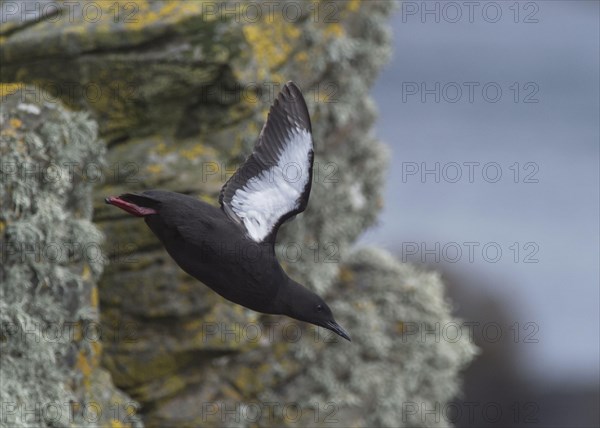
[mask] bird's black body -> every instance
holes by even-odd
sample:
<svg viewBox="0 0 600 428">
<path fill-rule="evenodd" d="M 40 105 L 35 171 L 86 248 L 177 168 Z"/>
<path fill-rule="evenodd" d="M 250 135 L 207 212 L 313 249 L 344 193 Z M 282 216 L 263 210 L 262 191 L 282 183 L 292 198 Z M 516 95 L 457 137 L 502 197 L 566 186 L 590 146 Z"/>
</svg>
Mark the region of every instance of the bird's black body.
<svg viewBox="0 0 600 428">
<path fill-rule="evenodd" d="M 140 193 L 130 193 L 107 198 L 106 202 L 137 216 L 143 217 L 150 228 L 161 241 L 169 254 L 185 272 L 201 281 L 226 299 L 256 311 L 269 314 L 282 314 L 326 328 L 349 340 L 349 336 L 335 321 L 327 304 L 317 295 L 288 277 L 281 267 L 275 255 L 274 244 L 278 228 L 287 219 L 304 210 L 307 204 L 311 186 L 313 154 L 310 120 L 304 99 L 296 86 L 290 81 L 283 89 L 272 107 L 253 153 L 224 186 L 219 199 L 222 208 L 217 208 L 188 195 L 160 190 L 151 190 Z M 301 174 L 289 177 L 284 174 L 290 166 L 297 167 Z"/>
<path fill-rule="evenodd" d="M 276 296 L 281 285 L 285 283 L 287 277 L 281 268 L 274 254 L 273 246 L 269 244 L 259 244 L 246 237 L 239 226 L 231 221 L 222 210 L 190 196 L 172 192 L 160 191 L 148 191 L 141 194 L 139 200 L 146 200 L 146 205 L 156 209 L 158 215 L 145 216 L 146 223 L 161 241 L 169 254 L 186 273 L 200 280 L 226 299 L 259 312 L 275 314 L 280 312 L 273 307 L 274 299 L 270 296 Z M 239 268 L 231 269 L 232 265 Z"/>
</svg>

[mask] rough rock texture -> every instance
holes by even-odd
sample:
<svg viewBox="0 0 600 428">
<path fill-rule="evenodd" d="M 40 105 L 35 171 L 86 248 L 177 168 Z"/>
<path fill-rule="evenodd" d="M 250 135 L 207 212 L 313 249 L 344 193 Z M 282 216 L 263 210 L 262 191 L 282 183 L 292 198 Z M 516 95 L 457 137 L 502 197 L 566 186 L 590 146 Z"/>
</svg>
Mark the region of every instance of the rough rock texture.
<svg viewBox="0 0 600 428">
<path fill-rule="evenodd" d="M 89 110 L 98 121 L 100 132 L 109 145 L 103 183 L 95 192 L 95 220 L 107 235 L 106 256 L 111 262 L 101 279 L 99 291 L 103 332 L 112 339 L 104 341 L 103 363 L 119 386 L 141 403 L 140 411 L 147 426 L 354 425 L 415 426 L 423 421 L 404 418 L 403 403 L 442 404 L 458 391 L 458 370 L 473 357 L 473 346 L 464 339 L 454 343 L 424 343 L 405 333 L 402 325 L 427 325 L 451 321 L 450 308 L 444 303 L 443 286 L 437 276 L 416 271 L 375 250 L 353 254 L 352 242 L 377 219 L 387 150 L 371 133 L 376 111 L 367 92 L 390 53 L 390 39 L 386 21 L 392 2 L 264 2 L 260 8 L 237 2 L 158 2 L 134 1 L 115 9 L 113 2 L 94 2 L 103 8 L 94 23 L 84 1 L 63 15 L 40 9 L 47 16 L 36 23 L 14 19 L 0 33 L 1 81 L 35 83 L 74 108 Z M 316 147 L 314 184 L 308 210 L 280 230 L 277 254 L 292 277 L 323 294 L 332 305 L 338 321 L 352 333 L 353 344 L 333 342 L 325 332 L 279 317 L 262 316 L 227 302 L 179 270 L 142 222 L 102 203 L 104 195 L 150 188 L 162 188 L 189 193 L 215 204 L 220 187 L 249 153 L 277 91 L 286 80 L 294 80 L 303 90 L 311 113 Z"/>
<path fill-rule="evenodd" d="M 360 345 L 348 347 L 341 339 L 320 349 L 309 342 L 303 341 L 293 354 L 303 367 L 308 367 L 292 383 L 286 384 L 281 392 L 289 401 L 298 400 L 310 409 L 310 403 L 331 403 L 328 409 L 322 404 L 315 406 L 321 413 L 308 413 L 301 425 L 308 425 L 316 421 L 325 424 L 337 418 L 339 426 L 446 426 L 450 423 L 438 409 L 459 393 L 459 385 L 456 381 L 459 372 L 473 356 L 474 347 L 444 328 L 458 324 L 450 314 L 449 304 L 443 299 L 444 287 L 437 273 L 420 271 L 415 267 L 401 263 L 382 250 L 368 248 L 356 251 L 342 265 L 340 275 L 333 287 L 335 295 L 345 297 L 335 301 L 332 309 L 352 333 L 353 342 Z M 437 421 L 423 409 L 434 410 Z"/>
<path fill-rule="evenodd" d="M 0 368 L 0 427 L 61 426 L 91 423 L 119 426 L 137 425 L 137 418 L 127 421 L 127 411 L 134 414 L 138 404 L 114 386 L 110 375 L 100 365 L 102 331 L 99 322 L 97 281 L 105 265 L 101 253 L 102 234 L 91 222 L 93 185 L 84 174 L 88 165 L 101 163 L 105 150 L 97 139 L 97 125 L 84 113 L 69 113 L 59 104 L 41 102 L 32 95 L 34 88 L 23 88 L 3 98 L 0 110 L 0 255 L 0 349 L 2 357 Z"/>
</svg>

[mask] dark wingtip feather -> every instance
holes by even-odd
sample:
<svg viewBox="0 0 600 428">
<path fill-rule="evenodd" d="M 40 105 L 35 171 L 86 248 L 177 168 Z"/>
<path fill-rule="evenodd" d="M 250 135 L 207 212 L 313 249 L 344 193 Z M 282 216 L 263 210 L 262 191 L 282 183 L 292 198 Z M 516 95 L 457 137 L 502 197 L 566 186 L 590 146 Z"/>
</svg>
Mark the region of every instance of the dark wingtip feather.
<svg viewBox="0 0 600 428">
<path fill-rule="evenodd" d="M 280 154 L 285 149 L 284 145 L 289 138 L 290 134 L 297 129 L 305 130 L 312 135 L 312 130 L 309 112 L 305 100 L 299 87 L 292 81 L 288 81 L 283 86 L 270 108 L 266 121 L 262 128 L 253 152 L 245 162 L 227 182 L 222 188 L 219 197 L 219 202 L 222 208 L 232 220 L 239 223 L 240 219 L 235 216 L 232 211 L 225 208 L 231 201 L 236 191 L 244 186 L 247 181 L 262 171 L 276 165 Z M 304 210 L 308 200 L 312 183 L 312 167 L 314 158 L 312 137 L 311 135 L 310 149 L 307 154 L 309 163 L 308 174 L 308 182 L 301 196 L 298 208 L 281 217 L 279 222 L 274 226 L 272 235 L 266 239 L 273 240 L 280 224 L 288 218 Z"/>
</svg>

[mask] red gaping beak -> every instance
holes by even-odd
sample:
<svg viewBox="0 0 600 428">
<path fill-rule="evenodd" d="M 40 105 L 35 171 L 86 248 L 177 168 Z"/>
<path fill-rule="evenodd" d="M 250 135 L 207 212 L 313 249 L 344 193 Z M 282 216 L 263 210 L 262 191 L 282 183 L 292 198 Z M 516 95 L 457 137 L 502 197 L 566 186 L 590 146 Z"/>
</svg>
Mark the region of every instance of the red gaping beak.
<svg viewBox="0 0 600 428">
<path fill-rule="evenodd" d="M 153 214 L 157 214 L 157 211 L 151 208 L 143 207 L 137 205 L 132 203 L 125 200 L 120 197 L 109 196 L 105 199 L 105 203 L 113 205 L 135 216 L 142 217 Z"/>
</svg>

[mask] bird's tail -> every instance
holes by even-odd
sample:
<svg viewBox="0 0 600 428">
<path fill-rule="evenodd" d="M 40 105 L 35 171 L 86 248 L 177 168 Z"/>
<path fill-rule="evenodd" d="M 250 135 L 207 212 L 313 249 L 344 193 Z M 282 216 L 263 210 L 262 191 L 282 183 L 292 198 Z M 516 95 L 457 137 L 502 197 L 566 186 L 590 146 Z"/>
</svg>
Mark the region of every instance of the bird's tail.
<svg viewBox="0 0 600 428">
<path fill-rule="evenodd" d="M 125 193 L 117 197 L 113 196 L 110 196 L 105 199 L 106 203 L 118 207 L 131 214 L 139 217 L 143 217 L 154 214 L 157 214 L 160 202 L 148 195 L 132 193 Z"/>
</svg>

